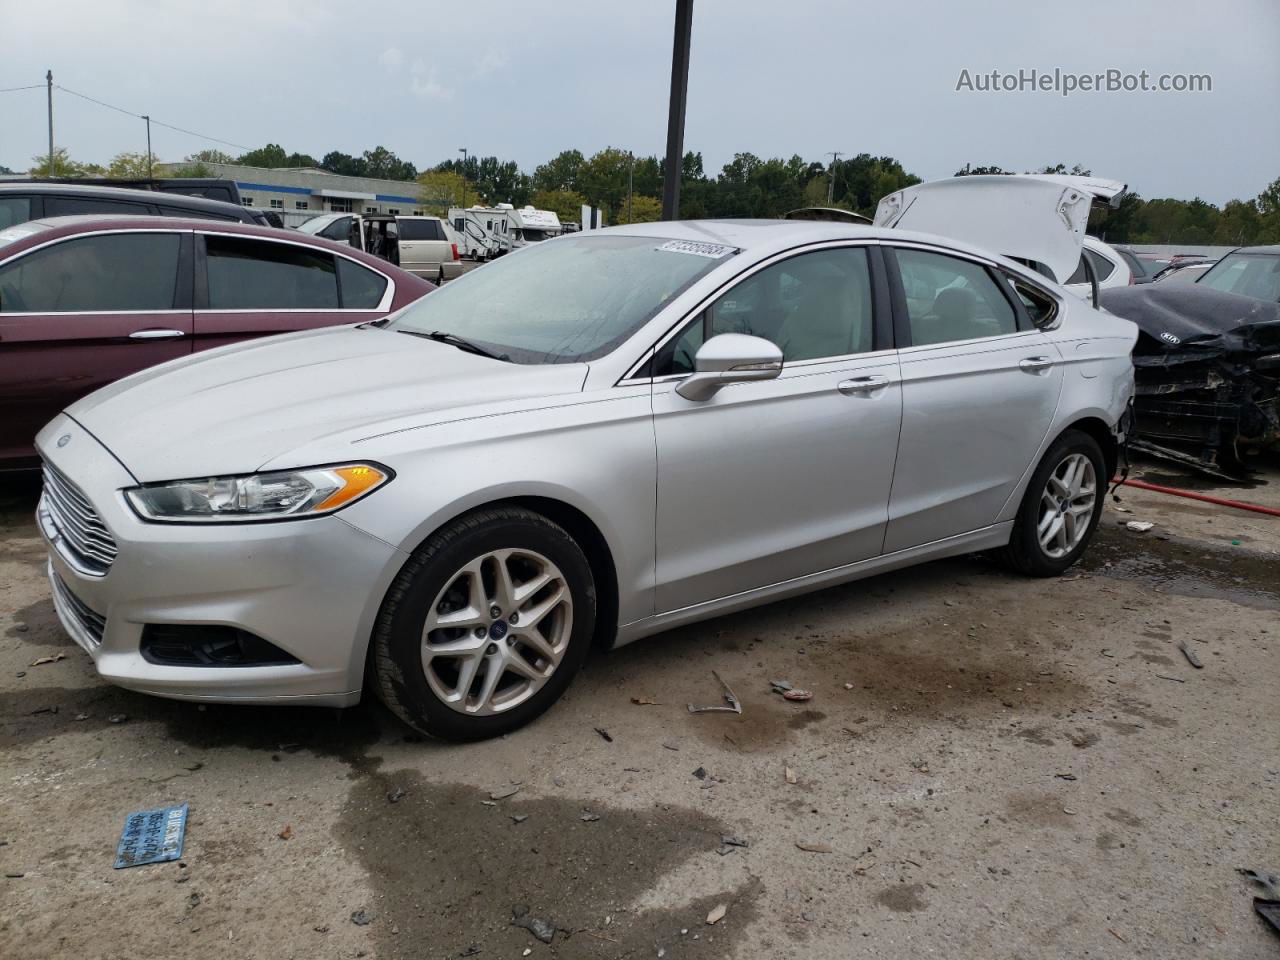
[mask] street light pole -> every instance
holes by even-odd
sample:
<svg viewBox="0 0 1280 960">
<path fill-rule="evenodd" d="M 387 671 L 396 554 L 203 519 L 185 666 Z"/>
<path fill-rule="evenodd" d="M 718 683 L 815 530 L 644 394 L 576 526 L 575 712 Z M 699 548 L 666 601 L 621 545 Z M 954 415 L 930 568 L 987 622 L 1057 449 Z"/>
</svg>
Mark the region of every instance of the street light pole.
<svg viewBox="0 0 1280 960">
<path fill-rule="evenodd" d="M 827 200 L 828 206 L 832 206 L 834 202 L 834 183 L 836 164 L 841 153 L 838 151 L 833 151 L 831 155 L 832 159 L 831 169 L 829 179 L 828 199 Z"/>
<path fill-rule="evenodd" d="M 629 175 L 628 186 L 627 209 L 627 220 L 628 224 L 633 223 L 632 212 L 632 201 L 634 181 L 634 156 L 632 152 L 628 150 L 629 162 Z"/>
<path fill-rule="evenodd" d="M 147 154 L 148 170 L 148 179 L 153 179 L 153 159 L 151 141 L 151 134 L 150 125 L 151 121 L 149 115 L 143 115 L 142 118 L 146 123 Z"/>
<path fill-rule="evenodd" d="M 693 0 L 676 0 L 670 98 L 662 215 L 664 220 L 674 220 L 678 218 L 687 94 Z"/>
<path fill-rule="evenodd" d="M 52 178 L 54 174 L 54 159 L 55 153 L 53 127 L 53 108 L 52 91 L 53 87 L 51 70 L 48 70 L 46 75 L 47 87 L 48 131 L 48 177 Z"/>
<path fill-rule="evenodd" d="M 463 180 L 462 189 L 462 208 L 466 209 L 466 177 L 468 153 L 468 148 L 459 148 L 459 152 L 462 153 L 464 158 L 462 176 Z"/>
</svg>

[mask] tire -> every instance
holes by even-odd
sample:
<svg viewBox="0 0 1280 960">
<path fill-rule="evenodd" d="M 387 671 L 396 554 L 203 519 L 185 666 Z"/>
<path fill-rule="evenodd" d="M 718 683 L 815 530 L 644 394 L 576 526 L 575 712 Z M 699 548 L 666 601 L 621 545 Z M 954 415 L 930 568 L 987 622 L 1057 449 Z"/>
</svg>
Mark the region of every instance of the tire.
<svg viewBox="0 0 1280 960">
<path fill-rule="evenodd" d="M 370 668 L 375 687 L 383 702 L 408 725 L 429 736 L 455 741 L 475 741 L 503 735 L 533 721 L 559 698 L 583 663 L 591 644 L 596 618 L 596 587 L 585 553 L 564 529 L 538 513 L 515 507 L 495 507 L 468 514 L 436 532 L 411 557 L 387 592 L 373 633 Z M 507 570 L 506 588 L 498 580 L 501 569 Z"/>
<path fill-rule="evenodd" d="M 1088 434 L 1075 430 L 1067 430 L 1052 444 L 1033 473 L 1014 523 L 1009 544 L 996 554 L 1003 563 L 1018 573 L 1039 577 L 1058 576 L 1075 563 L 1088 547 L 1101 516 L 1108 482 L 1103 454 L 1097 442 Z M 1076 496 L 1062 481 L 1075 475 L 1064 471 L 1068 462 L 1082 467 Z M 1050 497 L 1067 506 L 1057 511 L 1061 526 L 1055 525 Z M 1041 522 L 1046 524 L 1043 532 L 1049 543 L 1042 542 Z M 1083 492 L 1090 486 L 1092 490 L 1090 502 Z"/>
</svg>

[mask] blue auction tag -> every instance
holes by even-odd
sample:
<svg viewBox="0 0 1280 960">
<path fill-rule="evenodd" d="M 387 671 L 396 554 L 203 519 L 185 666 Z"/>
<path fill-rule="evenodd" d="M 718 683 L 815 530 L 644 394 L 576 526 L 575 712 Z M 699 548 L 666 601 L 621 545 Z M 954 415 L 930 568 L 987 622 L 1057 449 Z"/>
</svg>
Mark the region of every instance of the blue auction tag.
<svg viewBox="0 0 1280 960">
<path fill-rule="evenodd" d="M 188 809 L 187 803 L 182 805 L 132 813 L 127 817 L 114 865 L 116 869 L 180 859 L 182 853 Z"/>
</svg>

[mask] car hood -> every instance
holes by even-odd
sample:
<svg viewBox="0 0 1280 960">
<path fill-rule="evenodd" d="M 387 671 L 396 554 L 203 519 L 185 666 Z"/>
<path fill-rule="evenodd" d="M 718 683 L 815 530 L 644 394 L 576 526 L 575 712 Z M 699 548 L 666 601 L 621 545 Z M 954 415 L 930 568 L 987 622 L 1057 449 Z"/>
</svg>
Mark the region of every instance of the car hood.
<svg viewBox="0 0 1280 960">
<path fill-rule="evenodd" d="M 966 241 L 996 254 L 1045 264 L 1059 282 L 1066 282 L 1079 262 L 1091 205 L 1095 199 L 1117 204 L 1126 187 L 1123 183 L 1098 178 L 1054 175 L 980 175 L 951 178 L 919 184 L 886 196 L 878 203 L 874 225 L 930 233 Z"/>
<path fill-rule="evenodd" d="M 140 482 L 252 472 L 300 447 L 333 437 L 335 459 L 345 459 L 349 442 L 380 433 L 457 418 L 461 407 L 471 416 L 479 407 L 509 400 L 580 392 L 587 372 L 586 364 L 518 365 L 467 353 L 451 346 L 379 328 L 338 327 L 258 340 L 202 353 L 141 372 L 95 392 L 69 407 L 66 413 L 95 435 Z"/>
<path fill-rule="evenodd" d="M 1246 297 L 1197 285 L 1184 286 L 1160 284 L 1116 288 L 1101 292 L 1101 305 L 1109 312 L 1133 321 L 1143 333 L 1135 350 L 1135 365 L 1145 364 L 1148 356 L 1179 355 L 1191 361 L 1225 355 L 1267 355 L 1280 353 L 1280 304 Z"/>
</svg>

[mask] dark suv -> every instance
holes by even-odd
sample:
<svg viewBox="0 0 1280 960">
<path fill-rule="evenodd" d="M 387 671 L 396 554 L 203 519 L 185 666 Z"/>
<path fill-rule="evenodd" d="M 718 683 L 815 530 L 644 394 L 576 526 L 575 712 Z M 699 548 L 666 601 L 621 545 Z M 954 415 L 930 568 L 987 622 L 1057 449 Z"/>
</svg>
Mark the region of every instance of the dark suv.
<svg viewBox="0 0 1280 960">
<path fill-rule="evenodd" d="M 63 216 L 92 214 L 164 216 L 265 224 L 260 214 L 240 205 L 181 194 L 113 187 L 41 182 L 0 183 L 0 229 L 32 220 Z"/>
</svg>

